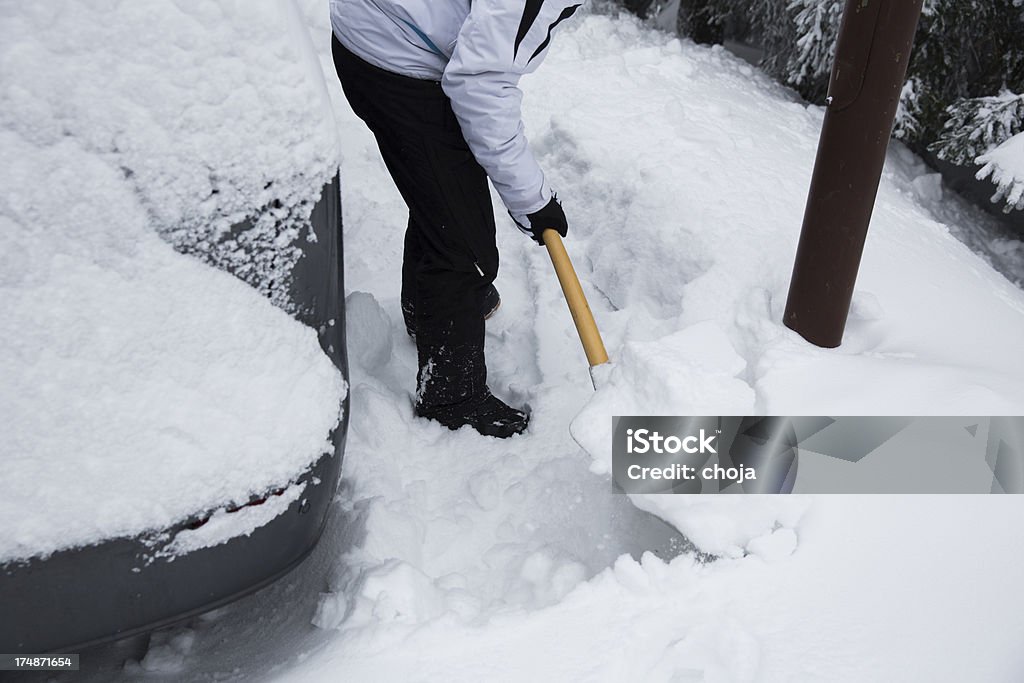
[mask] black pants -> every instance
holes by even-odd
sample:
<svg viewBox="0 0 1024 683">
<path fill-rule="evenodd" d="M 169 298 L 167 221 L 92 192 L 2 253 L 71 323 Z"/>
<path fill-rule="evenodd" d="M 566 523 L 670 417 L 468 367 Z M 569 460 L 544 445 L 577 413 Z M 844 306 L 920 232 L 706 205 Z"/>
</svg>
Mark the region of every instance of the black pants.
<svg viewBox="0 0 1024 683">
<path fill-rule="evenodd" d="M 402 275 L 402 301 L 404 310 L 413 310 L 419 361 L 417 401 L 423 407 L 451 406 L 478 397 L 487 390 L 484 356 L 484 324 L 481 314 L 485 292 L 496 276 L 498 268 L 494 216 L 485 172 L 476 161 L 465 140 L 450 103 L 438 82 L 411 78 L 380 69 L 358 58 L 332 37 L 334 63 L 345 94 L 354 112 L 366 123 L 374 135 L 384 161 L 409 210 Z"/>
</svg>

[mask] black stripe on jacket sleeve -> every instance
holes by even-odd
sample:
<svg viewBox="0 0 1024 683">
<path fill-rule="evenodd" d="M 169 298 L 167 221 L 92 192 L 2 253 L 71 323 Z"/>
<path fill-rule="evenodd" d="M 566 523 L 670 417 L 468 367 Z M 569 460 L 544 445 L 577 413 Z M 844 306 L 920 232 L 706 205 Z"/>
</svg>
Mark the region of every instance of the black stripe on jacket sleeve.
<svg viewBox="0 0 1024 683">
<path fill-rule="evenodd" d="M 573 15 L 580 5 L 578 4 L 566 8 L 562 11 L 559 17 L 549 27 L 546 38 L 534 52 L 528 61 L 531 61 L 540 54 L 549 43 L 551 39 L 552 33 L 556 26 Z"/>
<path fill-rule="evenodd" d="M 513 60 L 517 55 L 519 46 L 533 25 L 542 7 L 544 0 L 526 0 L 523 13 L 514 44 L 514 53 Z"/>
</svg>

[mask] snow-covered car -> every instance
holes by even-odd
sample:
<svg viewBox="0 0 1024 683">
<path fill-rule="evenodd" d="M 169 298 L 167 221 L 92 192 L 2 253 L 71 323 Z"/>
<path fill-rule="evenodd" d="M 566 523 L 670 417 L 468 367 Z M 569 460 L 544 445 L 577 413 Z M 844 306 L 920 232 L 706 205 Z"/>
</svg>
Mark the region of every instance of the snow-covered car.
<svg viewBox="0 0 1024 683">
<path fill-rule="evenodd" d="M 0 652 L 75 651 L 92 643 L 142 632 L 224 604 L 267 584 L 296 566 L 317 543 L 339 479 L 348 418 L 338 146 L 323 75 L 300 16 L 291 2 L 82 2 L 5 4 L 0 39 L 0 147 L 5 161 L 0 170 L 0 377 L 0 463 Z"/>
</svg>

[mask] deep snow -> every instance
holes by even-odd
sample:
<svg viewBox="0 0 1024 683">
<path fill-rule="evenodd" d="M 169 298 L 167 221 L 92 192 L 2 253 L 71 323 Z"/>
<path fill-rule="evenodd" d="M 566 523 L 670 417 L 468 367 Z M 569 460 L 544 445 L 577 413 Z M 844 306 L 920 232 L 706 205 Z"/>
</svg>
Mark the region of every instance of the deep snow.
<svg viewBox="0 0 1024 683">
<path fill-rule="evenodd" d="M 498 208 L 503 308 L 488 324 L 489 371 L 496 393 L 533 406 L 530 433 L 507 441 L 486 440 L 466 430 L 454 433 L 411 417 L 416 351 L 402 330 L 398 302 L 403 208 L 369 135 L 344 104 L 330 68 L 327 14 L 320 0 L 304 0 L 342 131 L 349 340 L 352 360 L 352 420 L 341 494 L 325 541 L 313 562 L 258 596 L 183 627 L 154 635 L 147 654 L 124 645 L 106 648 L 96 679 L 110 679 L 125 657 L 124 679 L 150 680 L 334 680 L 1019 681 L 1023 676 L 1024 591 L 1019 590 L 1024 541 L 1017 528 L 1024 500 L 1010 496 L 630 497 L 612 495 L 606 476 L 609 420 L 614 413 L 745 414 L 1020 413 L 1024 406 L 1024 367 L 1018 358 L 1024 325 L 1024 295 L 955 238 L 933 214 L 924 168 L 895 145 L 884 175 L 845 345 L 834 351 L 812 348 L 779 324 L 822 115 L 724 51 L 685 44 L 626 20 L 586 14 L 568 24 L 539 72 L 524 81 L 526 130 L 570 217 L 568 245 L 614 361 L 595 396 L 572 325 L 545 254 L 517 232 Z M 642 508 L 669 520 L 718 560 L 683 552 L 686 543 Z M 581 451 L 567 431 L 568 424 L 590 453 Z"/>
</svg>

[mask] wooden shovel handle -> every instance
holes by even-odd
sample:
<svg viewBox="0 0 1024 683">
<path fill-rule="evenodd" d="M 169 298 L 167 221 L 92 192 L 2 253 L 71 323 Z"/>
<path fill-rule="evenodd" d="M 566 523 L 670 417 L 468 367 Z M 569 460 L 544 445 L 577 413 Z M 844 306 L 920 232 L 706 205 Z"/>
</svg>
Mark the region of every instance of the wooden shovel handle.
<svg viewBox="0 0 1024 683">
<path fill-rule="evenodd" d="M 608 362 L 608 356 L 593 316 L 570 259 L 559 234 L 554 229 L 545 229 L 541 235 L 551 259 L 587 357 L 590 366 L 592 367 Z"/>
</svg>

